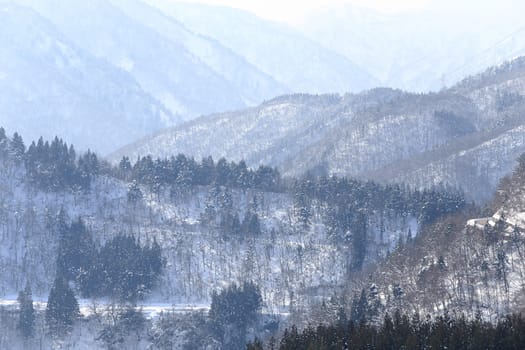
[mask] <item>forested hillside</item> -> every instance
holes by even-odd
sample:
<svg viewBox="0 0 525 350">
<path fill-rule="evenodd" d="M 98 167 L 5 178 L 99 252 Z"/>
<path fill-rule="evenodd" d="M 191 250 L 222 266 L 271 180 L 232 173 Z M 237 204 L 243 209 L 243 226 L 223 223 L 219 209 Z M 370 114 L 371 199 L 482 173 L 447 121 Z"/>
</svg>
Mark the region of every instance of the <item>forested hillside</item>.
<svg viewBox="0 0 525 350">
<path fill-rule="evenodd" d="M 159 133 L 123 148 L 110 158 L 115 162 L 124 154 L 133 158 L 139 155 L 168 156 L 178 151 L 198 158 L 209 155 L 219 158 L 224 157 L 237 161 L 244 158 L 249 166 L 268 164 L 275 166 L 285 175 L 298 176 L 304 174 L 348 176 L 390 183 L 407 183 L 416 188 L 429 188 L 440 185 L 463 189 L 469 199 L 486 203 L 502 177 L 511 171 L 514 160 L 525 151 L 523 118 L 524 104 L 524 58 L 519 58 L 484 73 L 464 80 L 456 86 L 437 93 L 415 94 L 389 89 L 376 89 L 358 94 L 334 95 L 295 95 L 279 97 L 254 108 L 202 118 Z M 197 145 L 195 139 L 202 140 Z"/>
<path fill-rule="evenodd" d="M 26 147 L 20 134 L 9 136 L 0 128 L 0 162 L 2 251 L 1 292 L 6 300 L 29 284 L 35 298 L 45 301 L 50 289 L 64 290 L 64 280 L 78 300 L 97 300 L 103 305 L 127 303 L 209 303 L 215 293 L 232 284 L 253 283 L 261 297 L 260 307 L 266 315 L 287 315 L 294 307 L 306 308 L 319 297 L 325 297 L 346 286 L 349 277 L 371 264 L 382 260 L 399 245 L 416 237 L 420 230 L 444 215 L 456 212 L 465 206 L 463 196 L 442 190 L 412 191 L 401 185 L 384 186 L 373 183 L 334 177 L 284 179 L 275 168 L 261 166 L 255 169 L 248 168 L 244 162 L 214 161 L 210 156 L 198 161 L 183 155 L 164 159 L 142 158 L 133 163 L 125 156 L 115 168 L 90 152 L 77 154 L 74 148 L 57 138 L 50 142 L 40 139 Z"/>
<path fill-rule="evenodd" d="M 413 240 L 402 245 L 386 259 L 369 270 L 359 278 L 349 281 L 345 290 L 336 296 L 324 300 L 307 312 L 308 316 L 304 317 L 304 310 L 297 310 L 297 325 L 301 328 L 307 325 L 324 324 L 318 328 L 308 327 L 302 333 L 295 328 L 285 331 L 279 349 L 307 346 L 315 348 L 338 348 L 335 344 L 347 342 L 357 349 L 411 346 L 465 349 L 469 348 L 506 349 L 519 349 L 525 344 L 523 340 L 523 319 L 519 316 L 525 309 L 524 273 L 525 269 L 523 253 L 525 221 L 523 197 L 525 173 L 525 156 L 521 156 L 513 173 L 503 179 L 491 204 L 485 211 L 491 215 L 484 218 L 480 209 L 471 208 L 459 214 L 453 214 L 428 226 Z M 257 349 L 260 343 L 256 342 L 251 345 Z"/>
</svg>

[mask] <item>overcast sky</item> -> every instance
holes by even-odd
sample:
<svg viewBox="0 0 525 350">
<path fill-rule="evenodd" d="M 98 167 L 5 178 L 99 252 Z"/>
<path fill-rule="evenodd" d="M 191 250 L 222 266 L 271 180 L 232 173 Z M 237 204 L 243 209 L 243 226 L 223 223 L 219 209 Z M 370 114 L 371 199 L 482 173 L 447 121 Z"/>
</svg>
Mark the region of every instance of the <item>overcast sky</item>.
<svg viewBox="0 0 525 350">
<path fill-rule="evenodd" d="M 485 14 L 502 13 L 506 11 L 515 11 L 525 10 L 525 0 L 182 0 L 185 2 L 198 2 L 211 4 L 222 5 L 248 10 L 262 17 L 274 20 L 290 22 L 292 23 L 302 18 L 305 14 L 313 11 L 318 8 L 335 6 L 345 4 L 351 4 L 369 8 L 385 13 L 395 13 L 411 11 L 418 11 L 428 9 L 436 9 L 468 13 L 477 12 Z"/>
</svg>

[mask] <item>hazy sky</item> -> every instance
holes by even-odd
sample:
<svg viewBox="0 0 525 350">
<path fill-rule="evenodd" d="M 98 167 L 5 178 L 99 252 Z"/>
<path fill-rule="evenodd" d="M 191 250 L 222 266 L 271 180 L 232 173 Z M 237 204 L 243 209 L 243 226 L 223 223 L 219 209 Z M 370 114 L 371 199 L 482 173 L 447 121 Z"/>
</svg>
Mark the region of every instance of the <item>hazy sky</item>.
<svg viewBox="0 0 525 350">
<path fill-rule="evenodd" d="M 318 8 L 335 6 L 345 4 L 351 4 L 369 8 L 386 13 L 396 13 L 408 11 L 416 11 L 429 8 L 436 9 L 444 9 L 457 12 L 477 12 L 489 14 L 508 10 L 513 11 L 518 11 L 524 8 L 525 1 L 521 0 L 181 0 L 185 2 L 197 2 L 228 6 L 251 11 L 262 17 L 274 20 L 290 22 L 294 22 L 302 18 L 305 13 L 311 12 Z"/>
</svg>

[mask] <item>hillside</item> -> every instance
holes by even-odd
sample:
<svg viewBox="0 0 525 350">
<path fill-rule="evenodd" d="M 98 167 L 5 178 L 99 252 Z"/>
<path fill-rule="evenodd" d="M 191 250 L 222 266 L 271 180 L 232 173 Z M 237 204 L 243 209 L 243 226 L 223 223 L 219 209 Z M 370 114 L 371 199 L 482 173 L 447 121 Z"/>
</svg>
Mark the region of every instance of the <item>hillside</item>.
<svg viewBox="0 0 525 350">
<path fill-rule="evenodd" d="M 12 302 L 13 295 L 29 284 L 35 299 L 44 302 L 50 290 L 61 278 L 68 280 L 77 298 L 82 298 L 83 312 L 88 316 L 90 304 L 100 304 L 101 315 L 110 316 L 108 309 L 111 305 L 139 302 L 145 306 L 198 303 L 207 306 L 214 294 L 232 285 L 252 281 L 261 293 L 263 313 L 285 318 L 294 305 L 307 305 L 345 286 L 349 276 L 385 258 L 399 243 L 417 235 L 422 228 L 446 214 L 456 212 L 464 206 L 464 200 L 459 195 L 437 191 L 413 192 L 398 186 L 387 187 L 376 184 L 336 178 L 287 182 L 272 168 L 249 169 L 243 162 L 236 163 L 208 158 L 199 163 L 182 155 L 170 159 L 156 160 L 146 157 L 132 164 L 126 158 L 116 168 L 100 161 L 94 153 L 78 154 L 57 138 L 50 142 L 40 139 L 26 148 L 18 133 L 9 138 L 0 127 L 0 243 L 3 248 L 0 252 L 0 295 L 2 304 Z"/>
<path fill-rule="evenodd" d="M 233 108 L 245 107 L 244 103 L 227 80 L 215 72 L 188 51 L 181 43 L 170 40 L 149 27 L 129 17 L 107 0 L 81 1 L 46 0 L 37 2 L 29 1 L 30 5 L 57 26 L 61 32 L 73 42 L 87 52 L 98 58 L 106 60 L 114 66 L 129 73 L 139 83 L 141 87 L 179 118 L 165 121 L 165 125 L 173 125 L 182 118 L 187 119 L 191 116 Z M 214 96 L 214 99 L 202 98 L 205 96 Z"/>
<path fill-rule="evenodd" d="M 380 301 L 377 309 L 366 317 L 373 319 L 387 312 L 393 315 L 396 309 L 401 309 L 406 314 L 416 313 L 420 315 L 442 313 L 457 315 L 465 315 L 469 318 L 479 317 L 494 322 L 501 319 L 501 314 L 522 313 L 525 309 L 524 289 L 525 287 L 523 250 L 525 222 L 523 195 L 525 188 L 525 159 L 522 155 L 514 171 L 500 182 L 497 192 L 486 210 L 489 214 L 485 218 L 476 210 L 447 218 L 428 227 L 413 241 L 400 248 L 387 259 L 369 271 L 361 279 L 350 282 L 347 290 L 344 295 L 355 298 L 363 291 L 368 297 L 373 296 Z M 331 317 L 335 320 L 335 311 Z"/>
<path fill-rule="evenodd" d="M 355 64 L 352 60 L 324 47 L 316 42 L 306 38 L 303 34 L 282 23 L 278 23 L 262 19 L 248 12 L 227 7 L 202 4 L 193 4 L 181 2 L 170 2 L 155 0 L 144 0 L 182 23 L 192 31 L 216 40 L 242 57 L 286 87 L 289 91 L 299 93 L 307 92 L 311 93 L 356 92 L 376 86 L 379 82 L 363 68 Z"/>
<path fill-rule="evenodd" d="M 98 150 L 106 152 L 163 127 L 165 119 L 173 119 L 172 114 L 142 89 L 130 75 L 88 54 L 80 49 L 63 35 L 48 21 L 30 9 L 14 5 L 0 5 L 0 41 L 2 48 L 0 56 L 0 90 L 2 97 L 0 104 L 0 122 L 6 127 L 18 130 L 34 140 L 42 135 L 50 139 L 59 132 L 69 142 L 74 141 L 79 148 L 94 147 Z M 121 125 L 117 130 L 113 125 Z M 96 138 L 97 144 L 92 143 Z"/>
<path fill-rule="evenodd" d="M 190 53 L 213 70 L 216 74 L 225 78 L 229 83 L 233 91 L 240 96 L 245 105 L 256 105 L 262 101 L 294 89 L 290 86 L 278 83 L 273 76 L 264 73 L 237 53 L 227 48 L 219 42 L 208 37 L 192 32 L 181 23 L 157 9 L 139 1 L 113 0 L 110 1 L 129 17 L 142 24 L 153 29 L 159 34 L 173 42 L 181 45 Z M 194 110 L 204 113 L 200 106 L 195 106 Z M 226 109 L 232 109 L 234 105 L 228 104 Z"/>
<path fill-rule="evenodd" d="M 268 164 L 276 166 L 286 175 L 297 175 L 307 173 L 344 175 L 366 179 L 410 183 L 417 187 L 428 187 L 442 185 L 462 188 L 469 197 L 477 201 L 486 201 L 502 176 L 510 171 L 512 162 L 525 150 L 523 142 L 523 59 L 517 59 L 472 78 L 468 78 L 454 87 L 437 93 L 414 94 L 388 89 L 376 89 L 358 94 L 334 95 L 291 95 L 274 99 L 254 108 L 202 118 L 156 134 L 126 147 L 113 154 L 110 158 L 116 161 L 123 155 L 134 157 L 141 155 L 165 156 L 180 152 L 200 158 L 211 153 L 216 158 L 225 157 L 235 160 L 245 159 L 249 165 Z M 474 191 L 482 185 L 487 191 Z M 193 140 L 201 140 L 196 146 Z"/>
</svg>

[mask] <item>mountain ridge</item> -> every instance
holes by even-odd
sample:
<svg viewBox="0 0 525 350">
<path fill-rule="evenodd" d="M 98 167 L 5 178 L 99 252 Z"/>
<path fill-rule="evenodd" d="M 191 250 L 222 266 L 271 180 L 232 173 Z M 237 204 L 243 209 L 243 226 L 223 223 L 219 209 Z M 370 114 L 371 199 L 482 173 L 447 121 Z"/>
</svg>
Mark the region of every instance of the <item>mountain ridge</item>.
<svg viewBox="0 0 525 350">
<path fill-rule="evenodd" d="M 487 196 L 479 197 L 471 191 L 481 184 L 461 179 L 461 164 L 483 164 L 498 150 L 482 147 L 489 135 L 495 139 L 511 137 L 516 148 L 506 154 L 497 165 L 484 170 L 470 167 L 466 174 L 468 178 L 483 178 L 482 184 L 494 189 L 501 177 L 511 170 L 512 159 L 525 150 L 519 140 L 523 123 L 522 112 L 525 108 L 522 87 L 525 83 L 522 67 L 524 59 L 520 58 L 463 81 L 456 86 L 437 93 L 415 94 L 386 88 L 375 89 L 358 94 L 334 95 L 313 95 L 297 94 L 278 97 L 248 110 L 213 115 L 155 134 L 150 141 L 143 139 L 113 154 L 113 161 L 124 155 L 136 156 L 149 154 L 162 157 L 181 152 L 199 158 L 210 154 L 215 158 L 226 157 L 237 161 L 244 158 L 251 167 L 263 163 L 277 166 L 286 175 L 296 176 L 308 172 L 349 176 L 367 179 L 413 183 L 418 187 L 441 185 L 463 188 L 476 201 L 488 200 Z M 466 159 L 451 168 L 448 176 L 444 168 L 454 163 L 456 153 Z M 193 139 L 203 140 L 196 146 L 189 145 Z M 432 171 L 432 162 L 444 163 Z M 470 145 L 471 152 L 462 152 L 466 145 Z M 413 169 L 407 175 L 402 171 L 408 167 Z M 233 144 L 243 146 L 233 148 Z"/>
</svg>

